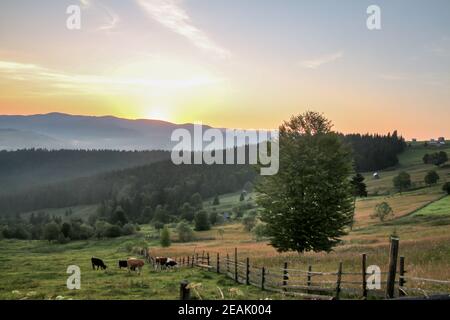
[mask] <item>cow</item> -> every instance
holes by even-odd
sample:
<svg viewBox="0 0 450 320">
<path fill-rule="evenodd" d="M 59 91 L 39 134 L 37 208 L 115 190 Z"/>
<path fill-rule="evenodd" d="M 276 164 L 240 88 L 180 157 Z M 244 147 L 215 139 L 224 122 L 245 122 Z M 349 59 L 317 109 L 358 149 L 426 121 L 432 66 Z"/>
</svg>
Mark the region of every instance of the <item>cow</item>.
<svg viewBox="0 0 450 320">
<path fill-rule="evenodd" d="M 156 257 L 153 259 L 154 261 L 155 270 L 159 269 L 158 268 L 158 266 L 161 271 L 163 266 L 166 267 L 166 262 L 167 264 L 168 258 L 166 257 Z"/>
<path fill-rule="evenodd" d="M 91 260 L 93 270 L 98 270 L 100 267 L 102 270 L 106 270 L 107 268 L 107 267 L 102 260 L 98 258 L 92 257 Z"/>
<path fill-rule="evenodd" d="M 172 268 L 177 266 L 179 264 L 176 261 L 170 258 L 168 258 L 165 264 L 166 267 L 168 268 Z"/>
<path fill-rule="evenodd" d="M 127 269 L 128 267 L 128 261 L 126 260 L 119 260 L 119 267 L 120 269 L 125 268 Z M 131 267 L 131 270 L 134 271 L 135 271 L 135 267 Z M 133 259 L 135 259 L 134 257 Z"/>
<path fill-rule="evenodd" d="M 144 262 L 143 260 L 134 258 L 129 258 L 127 261 L 127 265 L 129 273 L 131 270 L 136 271 L 136 269 L 139 275 L 140 273 L 140 272 L 145 263 Z"/>
</svg>

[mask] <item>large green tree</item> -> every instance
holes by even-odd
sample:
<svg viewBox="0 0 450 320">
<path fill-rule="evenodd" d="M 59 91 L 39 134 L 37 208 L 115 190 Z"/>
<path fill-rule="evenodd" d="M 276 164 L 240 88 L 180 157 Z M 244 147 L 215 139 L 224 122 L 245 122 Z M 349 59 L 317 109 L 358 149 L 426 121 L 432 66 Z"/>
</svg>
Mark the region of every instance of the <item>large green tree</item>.
<svg viewBox="0 0 450 320">
<path fill-rule="evenodd" d="M 270 240 L 271 245 L 281 252 L 290 251 L 304 252 L 309 251 L 331 251 L 333 247 L 339 243 L 342 236 L 346 234 L 346 227 L 350 225 L 353 219 L 353 189 L 349 178 L 353 172 L 351 152 L 342 142 L 338 135 L 331 131 L 332 123 L 319 113 L 313 112 L 307 112 L 301 115 L 293 117 L 282 125 L 279 132 L 280 158 L 280 169 L 277 175 L 264 177 L 256 188 L 259 193 L 257 202 L 263 209 L 260 220 L 266 224 L 266 233 Z"/>
</svg>

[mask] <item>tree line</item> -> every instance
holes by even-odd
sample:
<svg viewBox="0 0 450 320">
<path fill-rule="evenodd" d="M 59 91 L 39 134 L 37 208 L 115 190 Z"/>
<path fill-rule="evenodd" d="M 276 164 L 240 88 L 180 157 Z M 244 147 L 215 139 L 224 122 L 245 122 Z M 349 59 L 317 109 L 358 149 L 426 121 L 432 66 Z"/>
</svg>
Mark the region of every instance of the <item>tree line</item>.
<svg viewBox="0 0 450 320">
<path fill-rule="evenodd" d="M 342 135 L 343 141 L 349 145 L 353 152 L 354 163 L 356 171 L 361 172 L 372 171 L 376 171 L 395 166 L 399 163 L 398 155 L 404 151 L 407 145 L 403 137 L 399 136 L 396 130 L 392 134 L 388 133 L 387 135 L 373 134 L 354 134 Z"/>
</svg>

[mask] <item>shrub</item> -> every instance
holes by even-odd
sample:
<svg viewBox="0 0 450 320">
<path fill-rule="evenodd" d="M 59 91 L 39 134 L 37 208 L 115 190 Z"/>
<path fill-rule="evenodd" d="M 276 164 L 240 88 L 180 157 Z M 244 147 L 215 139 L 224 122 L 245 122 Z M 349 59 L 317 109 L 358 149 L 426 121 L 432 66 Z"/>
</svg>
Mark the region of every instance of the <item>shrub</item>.
<svg viewBox="0 0 450 320">
<path fill-rule="evenodd" d="M 378 218 L 382 223 L 387 217 L 395 215 L 394 214 L 393 211 L 389 204 L 387 202 L 383 202 L 376 205 L 374 213 L 371 216 L 371 218 Z"/>
<path fill-rule="evenodd" d="M 244 224 L 244 229 L 249 232 L 256 226 L 256 218 L 255 216 L 250 214 L 247 214 L 243 217 L 242 222 L 243 226 Z"/>
<path fill-rule="evenodd" d="M 432 185 L 437 183 L 440 178 L 439 176 L 435 170 L 430 170 L 426 175 L 424 179 L 424 182 L 428 185 Z"/>
<path fill-rule="evenodd" d="M 136 232 L 136 228 L 134 224 L 128 223 L 123 226 L 122 231 L 123 235 L 131 235 L 135 233 Z"/>
<path fill-rule="evenodd" d="M 399 189 L 400 192 L 411 187 L 411 180 L 410 176 L 407 172 L 403 171 L 393 178 L 393 183 L 395 188 Z"/>
<path fill-rule="evenodd" d="M 210 225 L 209 218 L 208 214 L 203 210 L 200 211 L 196 213 L 194 220 L 195 224 L 195 230 L 198 231 L 205 231 L 210 229 Z"/>
<path fill-rule="evenodd" d="M 179 241 L 184 242 L 189 242 L 193 240 L 194 238 L 194 233 L 192 229 L 189 224 L 185 221 L 181 221 L 177 226 L 177 230 L 178 236 Z"/>
<path fill-rule="evenodd" d="M 215 225 L 217 222 L 218 215 L 216 210 L 213 210 L 213 211 L 209 213 L 209 220 L 211 225 Z"/>
<path fill-rule="evenodd" d="M 44 228 L 44 239 L 49 241 L 58 240 L 60 233 L 60 229 L 59 225 L 54 222 L 49 222 L 51 223 L 46 224 Z"/>
<path fill-rule="evenodd" d="M 443 185 L 442 189 L 445 193 L 446 191 L 449 196 L 450 194 L 450 182 L 447 182 Z"/>
<path fill-rule="evenodd" d="M 252 231 L 255 236 L 257 241 L 259 241 L 268 236 L 267 229 L 266 225 L 263 223 L 258 223 L 252 230 Z"/>
<path fill-rule="evenodd" d="M 111 225 L 107 227 L 105 231 L 105 236 L 111 238 L 120 237 L 122 234 L 122 229 L 120 226 L 116 225 Z"/>
<path fill-rule="evenodd" d="M 165 227 L 161 230 L 160 237 L 160 243 L 162 247 L 168 247 L 171 245 L 170 232 L 169 228 L 167 226 L 163 226 Z"/>
</svg>

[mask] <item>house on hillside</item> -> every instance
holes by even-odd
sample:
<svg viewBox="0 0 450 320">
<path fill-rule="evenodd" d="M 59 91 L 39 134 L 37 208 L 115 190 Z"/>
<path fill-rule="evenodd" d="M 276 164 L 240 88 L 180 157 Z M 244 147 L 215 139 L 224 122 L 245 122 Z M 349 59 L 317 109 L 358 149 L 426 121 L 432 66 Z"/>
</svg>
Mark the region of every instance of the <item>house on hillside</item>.
<svg viewBox="0 0 450 320">
<path fill-rule="evenodd" d="M 430 145 L 437 146 L 441 146 L 446 144 L 445 139 L 445 137 L 440 137 L 436 140 L 434 139 L 430 139 L 429 144 Z"/>
</svg>

